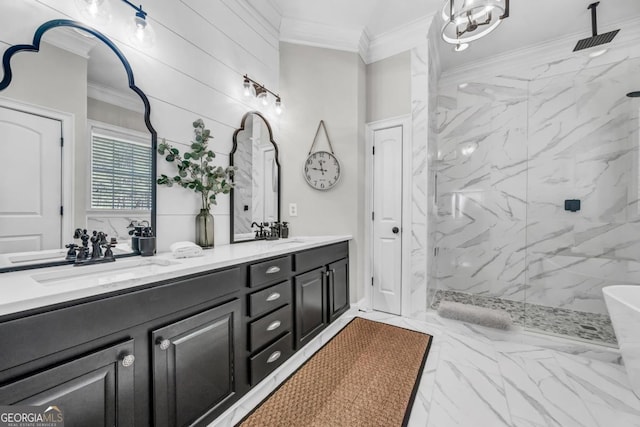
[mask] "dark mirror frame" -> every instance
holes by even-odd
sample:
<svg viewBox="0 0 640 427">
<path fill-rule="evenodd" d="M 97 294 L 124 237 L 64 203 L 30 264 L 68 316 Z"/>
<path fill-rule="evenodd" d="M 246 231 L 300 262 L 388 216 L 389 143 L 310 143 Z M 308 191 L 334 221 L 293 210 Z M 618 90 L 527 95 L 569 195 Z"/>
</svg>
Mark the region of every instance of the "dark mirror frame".
<svg viewBox="0 0 640 427">
<path fill-rule="evenodd" d="M 275 160 L 278 167 L 277 176 L 277 188 L 278 192 L 277 209 L 277 221 L 281 221 L 281 166 L 279 160 L 279 154 L 278 147 L 273 138 L 273 132 L 269 122 L 259 111 L 249 111 L 243 116 L 240 127 L 233 133 L 233 147 L 229 157 L 229 162 L 230 166 L 234 166 L 234 154 L 237 150 L 238 144 L 237 138 L 239 133 L 245 130 L 245 125 L 247 118 L 253 115 L 256 115 L 260 117 L 266 125 L 269 132 L 269 139 L 275 150 Z M 230 243 L 239 243 L 256 241 L 254 239 L 235 241 L 234 236 L 234 188 L 230 192 Z"/>
<path fill-rule="evenodd" d="M 58 19 L 45 22 L 35 31 L 32 44 L 20 44 L 9 47 L 5 52 L 2 59 L 2 63 L 4 75 L 0 83 L 0 92 L 10 85 L 13 75 L 10 63 L 13 56 L 20 52 L 39 52 L 42 38 L 47 31 L 59 27 L 70 27 L 84 31 L 94 36 L 108 46 L 122 63 L 127 75 L 129 88 L 135 92 L 141 99 L 145 107 L 144 118 L 146 126 L 151 134 L 152 163 L 151 172 L 152 177 L 151 196 L 151 226 L 156 236 L 158 231 L 156 220 L 156 202 L 157 190 L 156 186 L 157 164 L 156 160 L 157 144 L 157 133 L 150 121 L 150 103 L 143 91 L 136 86 L 132 69 L 127 59 L 115 44 L 106 36 L 95 29 L 73 20 Z M 74 262 L 62 260 L 13 267 L 1 268 L 0 273 L 7 272 L 64 265 Z M 115 255 L 117 258 L 129 257 L 139 255 L 137 253 Z"/>
</svg>

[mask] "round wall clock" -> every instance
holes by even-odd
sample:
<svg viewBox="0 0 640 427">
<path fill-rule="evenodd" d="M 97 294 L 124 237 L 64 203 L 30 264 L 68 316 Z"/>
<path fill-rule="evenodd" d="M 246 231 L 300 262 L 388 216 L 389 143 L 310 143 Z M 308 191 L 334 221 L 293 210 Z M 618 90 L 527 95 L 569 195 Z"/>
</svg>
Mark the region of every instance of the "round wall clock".
<svg viewBox="0 0 640 427">
<path fill-rule="evenodd" d="M 323 191 L 333 188 L 337 183 L 341 174 L 341 166 L 334 152 L 323 119 L 319 124 L 303 168 L 303 173 L 306 181 L 312 188 Z M 323 128 L 326 135 L 330 151 L 313 151 L 321 128 Z"/>
<path fill-rule="evenodd" d="M 315 189 L 323 191 L 328 190 L 334 187 L 340 178 L 341 170 L 340 164 L 334 153 L 325 151 L 316 151 L 309 154 L 304 165 L 304 176 L 308 184 Z"/>
</svg>

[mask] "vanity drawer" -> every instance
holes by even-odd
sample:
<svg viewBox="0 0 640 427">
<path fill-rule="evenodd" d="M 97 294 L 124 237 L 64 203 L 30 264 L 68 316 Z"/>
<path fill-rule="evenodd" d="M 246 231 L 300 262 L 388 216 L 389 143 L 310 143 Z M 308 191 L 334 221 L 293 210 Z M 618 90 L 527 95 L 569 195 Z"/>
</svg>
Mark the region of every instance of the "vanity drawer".
<svg viewBox="0 0 640 427">
<path fill-rule="evenodd" d="M 334 261 L 344 258 L 348 256 L 348 241 L 312 249 L 304 251 L 294 254 L 295 260 L 295 267 L 296 273 L 302 273 L 319 267 Z"/>
<path fill-rule="evenodd" d="M 252 352 L 266 344 L 283 333 L 291 330 L 292 314 L 291 305 L 287 305 L 270 314 L 249 324 L 249 350 Z"/>
<path fill-rule="evenodd" d="M 289 304 L 291 301 L 291 285 L 290 281 L 286 281 L 263 290 L 253 293 L 249 295 L 249 316 L 252 317 L 268 312 L 284 304 Z"/>
<path fill-rule="evenodd" d="M 249 275 L 249 286 L 254 287 L 271 282 L 273 282 L 285 279 L 290 276 L 292 264 L 290 255 L 259 263 L 254 264 L 249 267 L 250 274 Z"/>
<path fill-rule="evenodd" d="M 258 383 L 290 357 L 293 352 L 292 333 L 287 333 L 287 334 L 259 353 L 250 358 L 250 380 L 252 387 Z"/>
</svg>

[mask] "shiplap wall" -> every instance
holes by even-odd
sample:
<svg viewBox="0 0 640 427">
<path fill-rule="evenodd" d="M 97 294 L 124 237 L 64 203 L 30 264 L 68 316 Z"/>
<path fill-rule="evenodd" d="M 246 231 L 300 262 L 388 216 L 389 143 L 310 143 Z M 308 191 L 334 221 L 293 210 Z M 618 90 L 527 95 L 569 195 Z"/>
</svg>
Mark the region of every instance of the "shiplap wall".
<svg viewBox="0 0 640 427">
<path fill-rule="evenodd" d="M 202 118 L 215 136 L 211 146 L 217 154 L 218 164 L 227 166 L 234 131 L 239 125 L 243 114 L 251 110 L 259 110 L 269 118 L 277 138 L 279 130 L 279 122 L 271 107 L 263 107 L 253 100 L 245 98 L 242 93 L 242 75 L 246 73 L 277 93 L 279 78 L 279 50 L 276 11 L 270 10 L 268 2 L 258 2 L 261 10 L 257 14 L 251 5 L 255 0 L 148 0 L 142 4 L 156 33 L 155 46 L 142 52 L 129 42 L 125 25 L 133 16 L 133 10 L 119 0 L 111 0 L 112 21 L 105 25 L 92 25 L 113 40 L 131 63 L 137 85 L 145 92 L 151 103 L 151 119 L 159 137 L 184 148 L 190 143 L 193 129 L 191 124 L 195 118 Z M 53 19 L 71 19 L 83 21 L 72 0 L 0 0 L 0 46 L 3 51 L 10 45 L 31 42 L 35 29 L 45 21 Z M 173 241 L 194 239 L 194 215 L 199 211 L 199 198 L 193 193 L 181 188 L 159 187 L 158 192 L 158 250 L 166 250 Z M 224 195 L 213 210 L 215 218 L 215 241 L 217 245 L 229 243 L 229 197 Z M 172 166 L 159 158 L 159 173 L 173 173 Z"/>
</svg>

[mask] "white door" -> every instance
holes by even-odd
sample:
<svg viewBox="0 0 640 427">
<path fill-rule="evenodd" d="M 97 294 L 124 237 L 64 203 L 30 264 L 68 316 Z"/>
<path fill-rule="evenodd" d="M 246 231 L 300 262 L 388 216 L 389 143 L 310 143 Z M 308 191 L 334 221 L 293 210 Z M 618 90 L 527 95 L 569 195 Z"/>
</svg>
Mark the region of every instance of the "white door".
<svg viewBox="0 0 640 427">
<path fill-rule="evenodd" d="M 60 121 L 18 111 L 0 107 L 0 148 L 3 160 L 0 172 L 0 253 L 22 252 L 61 248 L 61 195 L 61 141 L 62 129 Z"/>
<path fill-rule="evenodd" d="M 372 304 L 373 309 L 395 314 L 401 314 L 402 245 L 402 153 L 403 129 L 401 125 L 373 131 L 373 216 L 373 260 L 372 264 L 373 284 Z"/>
</svg>

